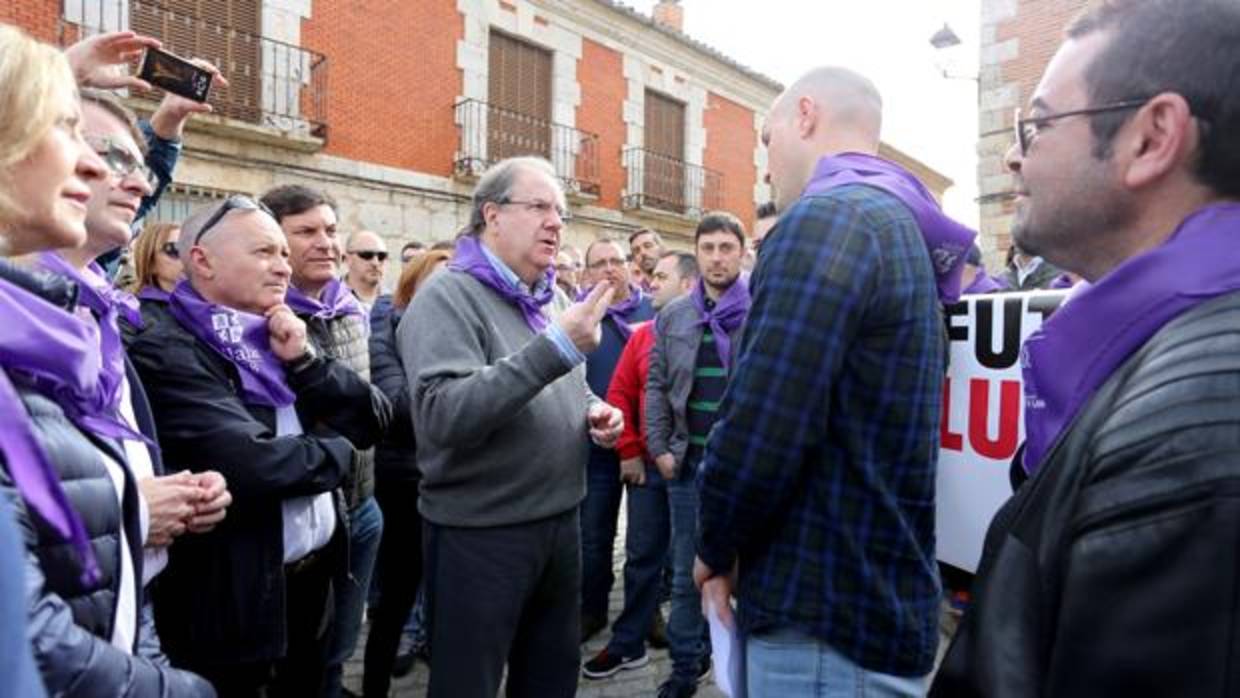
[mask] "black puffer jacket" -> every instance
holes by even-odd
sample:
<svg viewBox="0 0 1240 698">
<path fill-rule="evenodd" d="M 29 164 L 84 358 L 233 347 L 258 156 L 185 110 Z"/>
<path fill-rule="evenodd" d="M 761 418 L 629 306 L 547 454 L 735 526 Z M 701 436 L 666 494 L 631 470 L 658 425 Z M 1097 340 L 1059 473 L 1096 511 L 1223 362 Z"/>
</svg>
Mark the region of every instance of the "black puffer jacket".
<svg viewBox="0 0 1240 698">
<path fill-rule="evenodd" d="M 1038 470 L 997 514 L 989 529 L 974 593 L 975 599 L 936 677 L 931 695 L 943 698 L 1077 698 L 1115 696 L 1219 698 L 1240 695 L 1240 380 L 1240 292 L 1204 303 L 1167 324 L 1099 388 Z"/>
<path fill-rule="evenodd" d="M 28 552 L 26 568 L 29 634 L 44 683 L 50 694 L 73 696 L 215 696 L 214 690 L 198 676 L 168 667 L 166 660 L 150 658 L 159 650 L 151 635 L 153 628 L 141 625 L 136 612 L 142 605 L 142 536 L 139 517 L 139 495 L 132 474 L 126 477 L 121 506 L 100 452 L 123 466 L 126 462 L 122 447 L 118 442 L 82 432 L 55 402 L 24 386 L 21 375 L 9 374 L 31 419 L 35 436 L 56 469 L 69 502 L 82 517 L 102 574 L 97 584 L 83 583 L 81 565 L 71 544 L 65 543 L 51 527 L 27 509 L 0 455 L 0 492 L 11 504 Z M 134 620 L 139 630 L 131 653 L 123 652 L 111 644 L 121 578 L 122 526 L 126 534 L 135 576 Z M 51 275 L 34 276 L 8 265 L 0 265 L 0 277 L 33 292 L 32 302 L 49 302 L 68 310 L 77 296 L 72 286 Z"/>
</svg>

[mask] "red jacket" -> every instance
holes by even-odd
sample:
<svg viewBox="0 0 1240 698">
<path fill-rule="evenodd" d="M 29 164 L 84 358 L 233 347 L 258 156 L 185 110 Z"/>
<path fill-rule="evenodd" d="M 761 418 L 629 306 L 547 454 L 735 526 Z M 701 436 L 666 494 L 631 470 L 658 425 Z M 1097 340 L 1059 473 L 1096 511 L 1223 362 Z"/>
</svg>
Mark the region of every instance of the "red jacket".
<svg viewBox="0 0 1240 698">
<path fill-rule="evenodd" d="M 611 380 L 606 398 L 607 402 L 622 411 L 624 415 L 624 430 L 617 442 L 616 449 L 621 460 L 625 460 L 640 457 L 647 461 L 651 460 L 646 449 L 646 428 L 645 417 L 646 387 L 649 370 L 650 353 L 654 343 L 653 320 L 636 325 L 619 359 Z"/>
</svg>

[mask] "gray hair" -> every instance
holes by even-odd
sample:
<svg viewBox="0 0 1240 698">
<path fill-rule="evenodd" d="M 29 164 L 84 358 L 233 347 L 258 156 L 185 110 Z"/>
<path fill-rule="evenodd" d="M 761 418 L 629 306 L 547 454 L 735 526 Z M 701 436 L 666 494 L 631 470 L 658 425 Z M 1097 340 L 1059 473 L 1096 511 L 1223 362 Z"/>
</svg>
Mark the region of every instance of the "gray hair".
<svg viewBox="0 0 1240 698">
<path fill-rule="evenodd" d="M 463 234 L 478 236 L 487 227 L 483 208 L 489 203 L 501 204 L 507 200 L 518 175 L 530 171 L 547 175 L 563 195 L 553 166 L 546 159 L 532 156 L 523 156 L 505 159 L 489 168 L 482 176 L 475 188 L 472 198 L 470 220 Z"/>
</svg>

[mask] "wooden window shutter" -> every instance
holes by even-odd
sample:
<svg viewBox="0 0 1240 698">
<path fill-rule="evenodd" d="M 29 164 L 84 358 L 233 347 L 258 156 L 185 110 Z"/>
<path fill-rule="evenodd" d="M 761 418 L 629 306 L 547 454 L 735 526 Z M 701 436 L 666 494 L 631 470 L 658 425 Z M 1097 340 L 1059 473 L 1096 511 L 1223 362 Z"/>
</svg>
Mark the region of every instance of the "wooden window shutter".
<svg viewBox="0 0 1240 698">
<path fill-rule="evenodd" d="M 216 65 L 231 85 L 227 88 L 213 87 L 210 101 L 218 114 L 253 123 L 262 123 L 262 97 L 261 0 L 161 0 L 154 2 L 143 0 L 130 0 L 131 28 L 137 32 L 154 36 L 162 41 L 165 49 L 187 58 L 203 58 Z"/>
<path fill-rule="evenodd" d="M 497 31 L 492 31 L 490 35 L 488 90 L 488 160 L 493 162 L 509 157 L 534 154 L 549 159 L 551 152 L 552 56 L 550 51 Z"/>
<path fill-rule="evenodd" d="M 645 94 L 644 124 L 645 150 L 642 180 L 644 199 L 653 206 L 677 212 L 685 212 L 685 108 L 682 103 L 656 92 L 647 90 Z"/>
</svg>

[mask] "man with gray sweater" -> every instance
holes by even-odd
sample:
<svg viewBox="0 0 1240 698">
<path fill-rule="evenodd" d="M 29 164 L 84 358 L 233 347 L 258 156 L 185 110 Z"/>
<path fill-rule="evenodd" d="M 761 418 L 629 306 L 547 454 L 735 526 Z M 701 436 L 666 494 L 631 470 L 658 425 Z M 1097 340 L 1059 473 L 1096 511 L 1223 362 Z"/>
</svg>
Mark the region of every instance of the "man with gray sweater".
<svg viewBox="0 0 1240 698">
<path fill-rule="evenodd" d="M 584 360 L 600 341 L 600 322 L 614 294 L 608 283 L 599 283 L 584 301 L 573 305 L 556 289 L 553 266 L 567 214 L 564 194 L 549 163 L 537 158 L 511 158 L 485 172 L 474 191 L 470 226 L 458 240 L 452 264 L 420 289 L 398 329 L 398 344 L 410 385 L 421 480 L 419 506 L 425 522 L 424 546 L 433 653 L 428 695 L 432 698 L 494 698 L 507 663 L 507 696 L 573 697 L 578 676 L 581 568 L 578 508 L 585 494 L 585 463 L 589 440 L 603 447 L 613 446 L 623 427 L 621 412 L 592 394 L 585 383 Z"/>
</svg>

